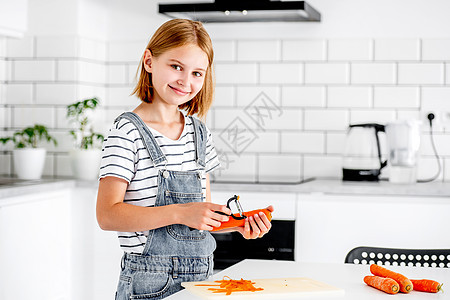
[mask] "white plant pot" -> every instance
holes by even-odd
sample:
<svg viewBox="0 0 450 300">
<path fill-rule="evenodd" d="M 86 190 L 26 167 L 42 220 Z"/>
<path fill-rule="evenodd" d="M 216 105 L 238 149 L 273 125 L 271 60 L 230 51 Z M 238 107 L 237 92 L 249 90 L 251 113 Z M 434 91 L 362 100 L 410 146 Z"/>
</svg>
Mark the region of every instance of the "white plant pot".
<svg viewBox="0 0 450 300">
<path fill-rule="evenodd" d="M 32 180 L 40 179 L 42 175 L 45 161 L 46 153 L 46 149 L 42 148 L 22 148 L 20 149 L 13 149 L 13 155 L 14 167 L 16 172 L 19 179 Z"/>
<path fill-rule="evenodd" d="M 82 149 L 72 149 L 69 154 L 70 156 L 72 171 L 73 175 L 76 179 L 87 180 L 94 180 L 98 179 L 99 171 L 101 160 L 101 150 L 97 149 L 90 149 L 86 150 Z"/>
</svg>

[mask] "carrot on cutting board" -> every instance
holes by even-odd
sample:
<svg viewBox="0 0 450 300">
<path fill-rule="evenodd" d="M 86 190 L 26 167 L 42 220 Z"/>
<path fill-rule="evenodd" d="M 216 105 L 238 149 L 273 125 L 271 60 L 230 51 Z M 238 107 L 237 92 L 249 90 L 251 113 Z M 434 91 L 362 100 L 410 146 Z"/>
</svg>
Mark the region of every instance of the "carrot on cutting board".
<svg viewBox="0 0 450 300">
<path fill-rule="evenodd" d="M 386 278 L 377 276 L 365 276 L 364 278 L 364 282 L 368 285 L 390 294 L 396 294 L 399 290 L 399 284 L 394 280 L 390 278 Z"/>
<path fill-rule="evenodd" d="M 418 280 L 410 279 L 413 284 L 413 289 L 417 291 L 436 293 L 440 291 L 444 291 L 442 289 L 443 282 L 442 284 L 438 282 L 433 280 L 423 279 Z"/>
<path fill-rule="evenodd" d="M 221 222 L 223 223 L 219 227 L 215 227 L 212 231 L 216 231 L 235 227 L 243 227 L 245 223 L 245 219 L 237 220 L 230 216 L 229 221 L 225 222 Z M 248 216 L 253 216 L 262 212 L 266 215 L 270 222 L 272 218 L 271 212 L 267 209 L 257 209 L 259 210 L 254 210 L 246 212 L 244 212 L 244 215 L 250 217 Z M 237 217 L 241 216 L 238 214 L 234 214 Z"/>
<path fill-rule="evenodd" d="M 229 296 L 232 292 L 236 292 L 249 291 L 254 292 L 263 290 L 263 288 L 256 288 L 253 281 L 241 279 L 239 280 L 234 280 L 224 275 L 223 280 L 214 281 L 219 284 L 210 285 L 212 284 L 196 284 L 196 286 L 214 286 L 217 288 L 209 288 L 208 290 L 212 291 L 212 293 L 224 293 Z"/>
<path fill-rule="evenodd" d="M 408 293 L 409 292 L 413 289 L 413 283 L 405 276 L 399 273 L 394 272 L 378 265 L 376 264 L 371 264 L 370 269 L 371 273 L 374 275 L 382 277 L 387 277 L 393 279 L 399 284 L 400 288 L 400 292 Z"/>
</svg>

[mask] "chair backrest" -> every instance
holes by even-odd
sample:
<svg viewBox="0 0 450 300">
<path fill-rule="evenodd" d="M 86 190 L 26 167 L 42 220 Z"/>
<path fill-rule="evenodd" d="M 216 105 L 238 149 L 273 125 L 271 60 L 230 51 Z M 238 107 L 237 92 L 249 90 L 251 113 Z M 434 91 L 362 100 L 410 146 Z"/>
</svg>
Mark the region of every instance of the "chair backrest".
<svg viewBox="0 0 450 300">
<path fill-rule="evenodd" d="M 399 249 L 389 248 L 367 247 L 356 247 L 348 253 L 345 259 L 345 263 L 362 264 L 375 264 L 399 266 L 433 267 L 450 268 L 450 249 Z"/>
</svg>

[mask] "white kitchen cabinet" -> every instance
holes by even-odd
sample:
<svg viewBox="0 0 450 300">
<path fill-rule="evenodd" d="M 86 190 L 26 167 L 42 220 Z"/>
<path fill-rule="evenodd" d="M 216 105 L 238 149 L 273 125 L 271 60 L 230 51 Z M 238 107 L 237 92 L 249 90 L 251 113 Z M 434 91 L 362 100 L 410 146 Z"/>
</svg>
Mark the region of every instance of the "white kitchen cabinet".
<svg viewBox="0 0 450 300">
<path fill-rule="evenodd" d="M 0 36 L 5 36 L 19 38 L 23 36 L 27 29 L 27 18 L 28 0 L 0 0 Z"/>
<path fill-rule="evenodd" d="M 213 190 L 211 194 L 212 198 L 212 202 L 220 204 L 226 204 L 228 199 L 235 195 L 235 194 L 240 196 L 240 201 L 242 208 L 246 211 L 264 208 L 270 205 L 273 205 L 274 211 L 272 215 L 274 220 L 295 220 L 296 208 L 296 193 L 270 192 L 261 193 L 259 192 L 244 192 L 236 191 L 232 192 L 224 191 L 215 191 Z M 232 206 L 233 211 L 236 212 L 234 207 Z"/>
<path fill-rule="evenodd" d="M 450 248 L 450 201 L 444 197 L 384 196 L 360 195 L 335 195 L 319 194 L 298 194 L 298 200 L 296 226 L 296 260 L 304 262 L 322 262 L 343 263 L 347 253 L 353 248 L 359 246 L 372 246 L 376 247 L 429 249 L 438 248 Z"/>
<path fill-rule="evenodd" d="M 106 231 L 101 230 L 98 225 L 96 219 L 96 203 L 97 191 L 96 187 L 76 187 L 72 192 L 72 207 L 71 211 L 72 217 L 73 238 L 72 257 L 72 299 L 99 300 L 105 300 L 114 299 L 120 271 L 120 263 L 123 252 L 120 248 L 116 232 Z"/>
<path fill-rule="evenodd" d="M 22 300 L 26 299 L 47 300 L 66 300 L 70 299 L 69 291 L 70 281 L 69 271 L 70 267 L 70 250 L 71 242 L 69 218 L 70 189 L 61 189 L 53 192 L 37 193 L 0 200 L 0 300 Z"/>
</svg>

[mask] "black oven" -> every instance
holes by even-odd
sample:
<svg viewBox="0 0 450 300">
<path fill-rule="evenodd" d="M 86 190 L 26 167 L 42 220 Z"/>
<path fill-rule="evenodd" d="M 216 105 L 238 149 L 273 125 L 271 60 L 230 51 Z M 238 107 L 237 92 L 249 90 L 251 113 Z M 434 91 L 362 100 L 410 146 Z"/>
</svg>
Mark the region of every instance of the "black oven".
<svg viewBox="0 0 450 300">
<path fill-rule="evenodd" d="M 222 270 L 242 260 L 247 259 L 287 260 L 294 261 L 295 229 L 295 221 L 281 220 L 272 220 L 272 227 L 270 231 L 261 238 L 250 240 L 244 239 L 241 234 L 236 232 L 226 233 L 212 233 L 217 243 L 217 248 L 214 254 L 214 263 L 215 269 Z"/>
</svg>

